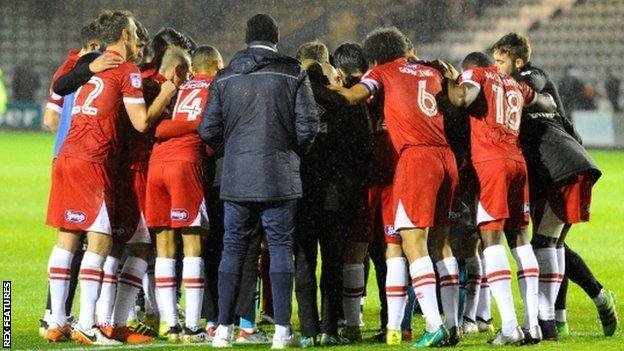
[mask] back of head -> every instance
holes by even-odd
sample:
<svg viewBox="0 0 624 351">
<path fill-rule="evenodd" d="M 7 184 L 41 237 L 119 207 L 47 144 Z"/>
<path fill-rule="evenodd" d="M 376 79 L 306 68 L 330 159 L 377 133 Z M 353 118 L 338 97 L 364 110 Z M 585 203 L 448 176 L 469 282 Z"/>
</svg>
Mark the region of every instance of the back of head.
<svg viewBox="0 0 624 351">
<path fill-rule="evenodd" d="M 199 46 L 193 54 L 192 59 L 192 63 L 193 69 L 195 73 L 211 73 L 216 70 L 220 69 L 223 65 L 222 57 L 219 51 L 215 47 L 205 45 L 207 46 Z"/>
<path fill-rule="evenodd" d="M 276 45 L 279 41 L 279 28 L 277 22 L 269 14 L 257 14 L 249 19 L 247 22 L 246 35 L 246 43 L 249 44 L 254 41 L 262 41 L 269 42 Z"/>
<path fill-rule="evenodd" d="M 493 53 L 498 52 L 509 55 L 514 62 L 517 59 L 522 59 L 526 65 L 530 61 L 531 53 L 531 49 L 530 44 L 528 38 L 518 33 L 513 32 L 507 34 L 500 39 L 492 45 L 491 50 Z"/>
<path fill-rule="evenodd" d="M 322 63 L 329 63 L 329 52 L 327 46 L 323 43 L 319 41 L 315 40 L 315 41 L 305 43 L 299 46 L 297 52 L 296 57 L 299 61 L 308 60 L 313 60 Z"/>
<path fill-rule="evenodd" d="M 107 46 L 117 43 L 121 38 L 123 30 L 128 28 L 130 24 L 130 20 L 133 16 L 131 12 L 127 11 L 111 10 L 105 10 L 98 16 L 97 22 L 100 29 L 102 43 Z"/>
<path fill-rule="evenodd" d="M 369 63 L 380 65 L 405 56 L 409 49 L 407 41 L 404 34 L 395 27 L 388 27 L 374 30 L 367 35 L 363 44 L 364 53 Z"/>
<path fill-rule="evenodd" d="M 180 65 L 187 68 L 191 66 L 191 60 L 188 53 L 184 50 L 178 47 L 174 46 L 167 48 L 163 55 L 162 60 L 159 71 L 166 71 Z"/>
<path fill-rule="evenodd" d="M 81 28 L 80 35 L 82 48 L 87 50 L 91 49 L 92 44 L 96 45 L 99 48 L 101 45 L 101 37 L 100 28 L 96 20 L 92 20 Z"/>
<path fill-rule="evenodd" d="M 484 67 L 493 66 L 493 61 L 489 56 L 482 52 L 472 52 L 465 57 L 461 65 L 463 69 L 469 69 L 475 67 Z"/>
<path fill-rule="evenodd" d="M 362 46 L 356 43 L 344 43 L 336 49 L 333 55 L 333 64 L 339 69 L 343 70 L 348 76 L 352 76 L 362 74 L 368 70 L 368 66 Z"/>
</svg>

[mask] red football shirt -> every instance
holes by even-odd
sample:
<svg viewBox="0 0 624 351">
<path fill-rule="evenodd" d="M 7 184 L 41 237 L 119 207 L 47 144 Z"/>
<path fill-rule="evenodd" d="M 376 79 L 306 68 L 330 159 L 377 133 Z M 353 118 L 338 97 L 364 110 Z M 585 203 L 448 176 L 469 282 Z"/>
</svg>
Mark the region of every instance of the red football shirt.
<svg viewBox="0 0 624 351">
<path fill-rule="evenodd" d="M 534 91 L 525 84 L 520 84 L 511 77 L 500 73 L 495 66 L 489 67 L 478 67 L 464 71 L 459 78 L 460 84 L 471 84 L 480 89 L 479 97 L 469 106 L 471 137 L 471 157 L 473 162 L 479 162 L 503 158 L 509 158 L 524 161 L 518 138 L 523 106 L 533 101 L 535 97 Z"/>
<path fill-rule="evenodd" d="M 209 75 L 202 75 L 196 74 L 194 78 L 180 86 L 176 102 L 171 121 L 175 123 L 190 123 L 198 125 L 201 119 L 202 113 L 206 104 L 208 99 L 210 83 L 212 82 L 213 77 Z M 200 162 L 203 143 L 198 134 L 196 132 L 166 139 L 159 139 L 155 145 L 152 153 L 151 162 L 167 161 L 178 160 L 176 161 Z"/>
<path fill-rule="evenodd" d="M 79 55 L 80 49 L 72 49 L 64 62 L 55 72 L 51 80 L 49 91 L 49 95 L 48 100 L 46 107 L 55 111 L 61 114 L 63 103 L 63 96 L 55 94 L 53 90 L 53 86 L 57 79 L 71 71 L 79 58 L 78 53 Z"/>
<path fill-rule="evenodd" d="M 141 76 L 138 67 L 129 62 L 125 61 L 120 66 L 96 74 L 76 92 L 75 102 L 72 112 L 72 122 L 68 136 L 60 151 L 59 155 L 72 157 L 98 163 L 106 163 L 111 155 L 111 151 L 115 149 L 118 139 L 118 126 L 117 122 L 121 115 L 122 103 L 129 104 L 144 104 Z M 105 51 L 114 54 L 121 56 L 115 51 Z"/>
<path fill-rule="evenodd" d="M 435 96 L 441 92 L 443 79 L 439 72 L 432 68 L 421 64 L 408 62 L 404 57 L 373 68 L 366 73 L 359 84 L 364 84 L 373 94 L 383 89 L 384 97 L 384 117 L 392 143 L 399 155 L 404 148 L 412 146 L 448 146 L 444 133 L 443 116 L 438 110 Z"/>
</svg>

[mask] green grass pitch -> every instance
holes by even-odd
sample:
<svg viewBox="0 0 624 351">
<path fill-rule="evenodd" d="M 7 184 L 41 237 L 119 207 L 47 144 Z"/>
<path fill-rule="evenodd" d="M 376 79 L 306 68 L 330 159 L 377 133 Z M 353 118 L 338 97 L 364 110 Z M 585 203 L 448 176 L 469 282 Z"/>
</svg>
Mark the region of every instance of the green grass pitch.
<svg viewBox="0 0 624 351">
<path fill-rule="evenodd" d="M 56 238 L 54 230 L 44 225 L 49 187 L 51 155 L 54 136 L 43 133 L 17 132 L 0 132 L 0 279 L 12 281 L 12 340 L 14 349 L 63 349 L 81 347 L 73 343 L 47 344 L 38 335 L 38 320 L 42 316 L 46 294 L 46 267 L 49 253 Z M 568 237 L 569 244 L 584 257 L 601 282 L 624 299 L 624 260 L 624 166 L 624 151 L 593 151 L 592 155 L 604 174 L 595 188 L 591 222 L 574 227 Z M 547 342 L 526 348 L 544 350 L 624 350 L 624 340 L 621 330 L 612 338 L 604 338 L 593 302 L 576 285 L 570 284 L 568 300 L 568 317 L 572 336 L 557 343 Z M 368 287 L 368 297 L 365 308 L 365 337 L 369 338 L 379 326 L 378 317 L 379 302 L 376 297 L 376 287 L 373 274 Z M 493 348 L 485 344 L 488 335 L 466 337 L 455 349 L 462 350 L 488 350 Z M 173 345 L 160 342 L 152 345 L 123 347 L 155 350 L 208 348 L 208 345 Z M 368 343 L 337 348 L 347 350 L 361 350 L 391 349 L 383 344 Z M 416 317 L 414 323 L 415 335 L 423 328 L 423 320 Z M 520 319 L 522 316 L 522 304 L 516 293 L 516 306 Z M 412 344 L 404 343 L 399 349 L 408 349 Z M 242 348 L 259 348 L 268 349 L 268 345 Z M 620 312 L 624 313 L 624 306 L 618 304 Z M 493 315 L 498 316 L 495 309 Z M 76 303 L 74 313 L 78 308 Z"/>
</svg>

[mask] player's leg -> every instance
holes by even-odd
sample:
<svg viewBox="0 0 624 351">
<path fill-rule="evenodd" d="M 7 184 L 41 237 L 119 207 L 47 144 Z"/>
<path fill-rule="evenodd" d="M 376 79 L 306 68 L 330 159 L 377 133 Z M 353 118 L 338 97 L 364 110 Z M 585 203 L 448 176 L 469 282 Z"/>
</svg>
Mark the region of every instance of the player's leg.
<svg viewBox="0 0 624 351">
<path fill-rule="evenodd" d="M 303 347 L 314 346 L 318 343 L 317 337 L 320 332 L 319 315 L 317 301 L 317 282 L 316 274 L 319 240 L 322 228 L 321 219 L 319 215 L 320 210 L 313 205 L 309 199 L 304 199 L 299 202 L 297 217 L 297 225 L 294 236 L 295 272 L 295 288 L 296 298 L 298 305 L 298 317 L 300 322 L 301 334 L 301 339 Z"/>
<path fill-rule="evenodd" d="M 97 323 L 100 328 L 111 327 L 113 326 L 113 322 L 112 318 L 114 305 L 118 282 L 117 276 L 119 263 L 123 252 L 123 244 L 120 242 L 114 242 L 110 254 L 107 256 L 103 266 L 103 277 L 99 296 L 96 305 L 96 315 Z"/>
<path fill-rule="evenodd" d="M 494 330 L 493 321 L 491 313 L 491 293 L 489 283 L 487 277 L 485 265 L 485 259 L 481 247 L 479 250 L 479 254 L 481 265 L 481 278 L 480 289 L 476 313 L 476 320 L 479 332 L 493 332 Z"/>
<path fill-rule="evenodd" d="M 297 206 L 297 200 L 288 200 L 280 202 L 263 204 L 260 210 L 260 216 L 269 246 L 269 250 L 271 257 L 270 272 L 274 309 L 275 333 L 273 337 L 272 348 L 280 348 L 301 346 L 291 326 L 292 300 L 292 295 L 294 272 L 293 247 L 293 236 L 295 228 L 295 218 Z"/>
<path fill-rule="evenodd" d="M 158 296 L 160 305 L 162 304 L 163 313 L 160 317 L 162 323 L 163 319 L 167 324 L 171 331 L 170 335 L 174 342 L 178 340 L 180 335 L 179 324 L 179 318 L 176 303 L 176 266 L 177 242 L 175 236 L 175 231 L 171 229 L 156 229 L 156 252 L 157 256 L 155 262 L 155 274 L 156 292 Z"/>
<path fill-rule="evenodd" d="M 593 273 L 589 268 L 581 257 L 567 246 L 565 248 L 565 260 L 567 268 L 566 275 L 570 280 L 580 286 L 592 300 L 597 308 L 605 336 L 612 336 L 615 332 L 618 323 L 616 308 L 615 294 L 611 291 L 604 289 L 602 285 L 595 277 Z"/>
<path fill-rule="evenodd" d="M 399 234 L 392 236 L 386 234 L 386 265 L 387 269 L 386 276 L 386 298 L 388 306 L 388 319 L 386 337 L 386 343 L 389 345 L 399 345 L 402 339 L 401 326 L 404 317 L 407 301 L 407 292 L 409 281 L 409 277 L 407 261 L 403 253 L 401 240 Z M 393 230 L 389 227 L 388 230 Z"/>
<path fill-rule="evenodd" d="M 481 261 L 478 248 L 479 244 L 478 236 L 473 233 L 466 233 L 467 227 L 462 226 L 457 233 L 451 234 L 451 245 L 454 255 L 459 259 L 464 259 L 467 277 L 466 284 L 466 299 L 462 319 L 462 334 L 469 334 L 478 333 L 478 328 L 476 323 L 477 311 L 481 286 L 482 273 L 481 270 Z"/>
<path fill-rule="evenodd" d="M 235 306 L 239 288 L 243 262 L 249 241 L 255 230 L 259 219 L 259 211 L 256 205 L 224 201 L 224 227 L 223 248 L 219 270 L 218 285 L 219 305 L 219 311 L 218 326 L 212 343 L 213 347 L 227 347 L 232 344 L 233 330 L 235 315 Z"/>
<path fill-rule="evenodd" d="M 430 230 L 429 237 L 429 247 L 431 251 L 431 257 L 436 262 L 436 266 L 439 278 L 440 293 L 441 303 L 445 318 L 445 327 L 450 331 L 455 327 L 455 334 L 458 334 L 458 315 L 459 293 L 459 271 L 457 261 L 453 254 L 450 244 L 449 237 L 449 227 L 435 227 Z"/>
<path fill-rule="evenodd" d="M 342 271 L 343 281 L 343 289 L 342 304 L 345 321 L 345 327 L 343 331 L 343 336 L 353 342 L 361 341 L 360 318 L 360 312 L 361 302 L 363 295 L 365 282 L 364 263 L 368 248 L 368 243 L 362 242 L 348 241 L 346 244 Z"/>
<path fill-rule="evenodd" d="M 202 229 L 198 227 L 182 228 L 183 248 L 184 246 L 183 272 L 182 276 L 185 288 L 185 341 L 189 342 L 198 340 L 186 340 L 189 333 L 193 334 L 200 330 L 199 323 L 203 300 L 204 286 L 204 263 L 201 254 L 201 234 Z"/>
<path fill-rule="evenodd" d="M 555 316 L 557 327 L 557 331 L 558 337 L 566 337 L 570 335 L 569 327 L 567 321 L 566 301 L 567 295 L 568 285 L 569 279 L 565 276 L 560 286 L 555 304 Z"/>
</svg>

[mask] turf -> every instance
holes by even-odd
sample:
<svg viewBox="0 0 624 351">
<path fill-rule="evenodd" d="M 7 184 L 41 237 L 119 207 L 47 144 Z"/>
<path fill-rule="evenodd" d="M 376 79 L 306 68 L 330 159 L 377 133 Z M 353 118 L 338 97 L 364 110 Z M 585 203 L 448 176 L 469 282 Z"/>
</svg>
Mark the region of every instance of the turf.
<svg viewBox="0 0 624 351">
<path fill-rule="evenodd" d="M 37 330 L 44 306 L 47 280 L 46 271 L 48 256 L 55 239 L 54 231 L 44 225 L 48 194 L 53 136 L 44 133 L 14 132 L 0 132 L 0 258 L 0 279 L 12 281 L 12 346 L 17 349 L 74 348 L 79 347 L 73 343 L 47 344 L 38 335 Z M 624 276 L 623 241 L 620 236 L 624 231 L 624 151 L 592 151 L 592 155 L 604 174 L 595 188 L 591 223 L 575 226 L 568 238 L 569 245 L 584 257 L 603 285 L 623 296 L 624 284 L 619 278 Z M 624 339 L 621 332 L 610 338 L 604 338 L 594 305 L 577 286 L 571 284 L 568 299 L 568 317 L 572 335 L 558 343 L 546 342 L 529 348 L 544 350 L 624 350 Z M 378 317 L 379 302 L 376 296 L 376 285 L 373 274 L 368 286 L 368 297 L 365 307 L 365 337 L 369 338 L 379 326 Z M 456 349 L 463 350 L 488 350 L 492 348 L 484 344 L 488 336 L 480 335 L 467 337 Z M 156 349 L 179 349 L 205 347 L 209 345 L 194 346 L 157 343 L 152 345 L 124 348 Z M 337 347 L 335 349 L 391 349 L 385 345 L 368 342 L 360 345 Z M 415 318 L 414 331 L 419 332 L 423 327 L 422 318 Z M 520 319 L 522 310 L 520 299 L 515 298 Z M 409 348 L 410 344 L 405 343 L 393 349 Z M 268 346 L 242 347 L 268 349 Z M 624 311 L 620 303 L 619 311 Z"/>
</svg>

